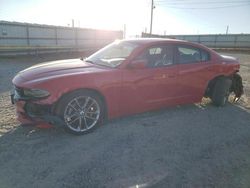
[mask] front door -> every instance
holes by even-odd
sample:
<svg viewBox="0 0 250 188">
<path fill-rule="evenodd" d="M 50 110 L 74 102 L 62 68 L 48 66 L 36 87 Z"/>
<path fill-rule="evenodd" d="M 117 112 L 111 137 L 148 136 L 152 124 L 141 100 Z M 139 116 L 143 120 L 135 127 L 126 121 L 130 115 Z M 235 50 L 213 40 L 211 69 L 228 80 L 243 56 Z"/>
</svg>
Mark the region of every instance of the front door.
<svg viewBox="0 0 250 188">
<path fill-rule="evenodd" d="M 159 46 L 153 46 L 146 49 L 143 53 L 139 55 L 136 59 L 144 59 L 148 62 L 145 68 L 139 69 L 124 69 L 123 74 L 123 83 L 121 109 L 124 114 L 136 113 L 159 108 L 176 103 L 176 99 L 178 99 L 178 90 L 177 80 L 178 68 L 174 61 L 173 47 L 169 45 L 163 45 Z"/>
</svg>

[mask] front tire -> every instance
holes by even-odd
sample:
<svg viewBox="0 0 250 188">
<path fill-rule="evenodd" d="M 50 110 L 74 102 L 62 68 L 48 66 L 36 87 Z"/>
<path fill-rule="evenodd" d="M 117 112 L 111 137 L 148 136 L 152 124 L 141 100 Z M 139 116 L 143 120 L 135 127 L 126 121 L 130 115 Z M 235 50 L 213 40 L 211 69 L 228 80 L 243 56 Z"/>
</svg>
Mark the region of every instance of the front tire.
<svg viewBox="0 0 250 188">
<path fill-rule="evenodd" d="M 215 106 L 225 106 L 228 101 L 228 98 L 230 93 L 230 89 L 232 82 L 232 80 L 228 78 L 224 77 L 220 77 L 216 82 L 213 89 L 212 98 L 211 96 L 212 101 Z"/>
<path fill-rule="evenodd" d="M 104 110 L 103 103 L 98 95 L 93 92 L 89 91 L 83 91 L 79 90 L 71 93 L 66 96 L 60 101 L 59 106 L 59 115 L 64 122 L 65 128 L 68 132 L 78 135 L 80 135 L 88 133 L 92 131 L 102 122 L 104 115 Z"/>
</svg>

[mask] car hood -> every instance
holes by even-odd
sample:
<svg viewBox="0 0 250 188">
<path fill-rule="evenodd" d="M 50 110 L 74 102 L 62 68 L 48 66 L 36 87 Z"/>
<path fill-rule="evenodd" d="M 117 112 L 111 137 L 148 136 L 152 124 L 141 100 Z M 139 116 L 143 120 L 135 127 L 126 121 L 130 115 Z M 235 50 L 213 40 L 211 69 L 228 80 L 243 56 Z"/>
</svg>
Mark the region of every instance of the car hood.
<svg viewBox="0 0 250 188">
<path fill-rule="evenodd" d="M 27 81 L 29 80 L 33 80 L 42 78 L 46 79 L 47 78 L 77 74 L 93 72 L 97 72 L 105 70 L 107 68 L 91 64 L 83 61 L 79 59 L 71 59 L 69 60 L 61 60 L 49 62 L 47 62 L 40 64 L 32 66 L 18 73 L 17 77 L 18 76 Z"/>
</svg>

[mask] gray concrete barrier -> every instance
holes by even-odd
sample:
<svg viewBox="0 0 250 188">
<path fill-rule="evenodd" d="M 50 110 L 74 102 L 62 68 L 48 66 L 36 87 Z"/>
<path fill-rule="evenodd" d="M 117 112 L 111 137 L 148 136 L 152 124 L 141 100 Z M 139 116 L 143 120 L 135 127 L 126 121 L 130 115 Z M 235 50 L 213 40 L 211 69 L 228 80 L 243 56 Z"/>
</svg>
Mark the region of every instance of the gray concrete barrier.
<svg viewBox="0 0 250 188">
<path fill-rule="evenodd" d="M 142 36 L 143 38 L 148 37 L 153 38 L 151 37 L 164 38 L 169 38 L 176 39 L 185 40 L 193 42 L 200 43 L 206 46 L 213 48 L 222 48 L 241 49 L 250 49 L 250 34 L 226 34 L 206 35 L 154 35 L 153 33 L 153 35 L 146 33 L 142 33 Z"/>
<path fill-rule="evenodd" d="M 91 29 L 79 28 L 65 27 L 44 25 L 13 22 L 0 21 L 0 55 L 22 54 L 45 53 L 51 53 L 63 51 L 82 51 L 87 50 L 98 49 L 117 39 L 121 39 L 123 36 L 123 31 L 115 31 L 103 30 Z"/>
</svg>

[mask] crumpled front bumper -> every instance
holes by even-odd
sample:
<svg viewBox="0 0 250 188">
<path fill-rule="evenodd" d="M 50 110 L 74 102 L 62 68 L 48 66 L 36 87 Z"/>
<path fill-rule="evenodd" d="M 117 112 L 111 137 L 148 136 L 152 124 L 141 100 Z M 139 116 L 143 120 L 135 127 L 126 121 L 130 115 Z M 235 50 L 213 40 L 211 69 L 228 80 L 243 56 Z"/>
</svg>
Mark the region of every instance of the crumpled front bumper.
<svg viewBox="0 0 250 188">
<path fill-rule="evenodd" d="M 63 125 L 64 123 L 60 118 L 52 113 L 52 105 L 42 105 L 35 103 L 31 100 L 26 100 L 20 99 L 17 93 L 14 89 L 10 94 L 11 102 L 11 103 L 16 105 L 16 112 L 17 120 L 22 124 L 28 124 L 35 125 L 41 127 L 55 126 L 59 125 Z"/>
<path fill-rule="evenodd" d="M 32 119 L 26 114 L 24 109 L 25 103 L 24 101 L 20 101 L 14 102 L 12 98 L 13 98 L 11 95 L 11 100 L 12 104 L 15 104 L 16 106 L 16 113 L 17 119 L 20 123 L 25 124 L 35 124 L 35 123 L 34 119 Z"/>
</svg>

